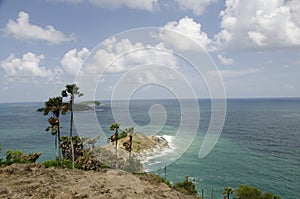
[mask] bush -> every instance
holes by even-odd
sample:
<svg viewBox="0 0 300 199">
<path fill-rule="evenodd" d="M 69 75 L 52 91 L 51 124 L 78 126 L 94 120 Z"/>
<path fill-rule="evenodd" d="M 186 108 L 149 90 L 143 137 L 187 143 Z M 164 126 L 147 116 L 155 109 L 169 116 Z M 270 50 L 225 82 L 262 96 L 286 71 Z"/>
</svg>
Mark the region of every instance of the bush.
<svg viewBox="0 0 300 199">
<path fill-rule="evenodd" d="M 61 139 L 60 143 L 61 145 L 63 158 L 66 159 L 72 159 L 72 154 L 70 138 L 69 136 L 62 136 Z M 72 139 L 73 143 L 74 151 L 75 160 L 80 157 L 82 156 L 83 152 L 83 143 L 80 137 L 78 136 L 73 136 Z"/>
<path fill-rule="evenodd" d="M 122 131 L 118 136 L 118 138 L 119 140 L 123 138 L 126 138 L 128 134 L 124 131 Z"/>
<path fill-rule="evenodd" d="M 43 162 L 43 165 L 47 168 L 53 167 L 56 168 L 65 168 L 72 169 L 72 161 L 70 160 L 64 159 L 63 158 L 60 162 L 56 160 L 50 160 Z M 74 167 L 78 169 L 81 169 L 81 166 L 77 164 L 74 164 Z"/>
<path fill-rule="evenodd" d="M 10 165 L 16 163 L 34 163 L 38 159 L 41 154 L 42 153 L 31 153 L 27 154 L 22 152 L 23 151 L 18 150 L 14 151 L 12 150 L 8 150 L 6 153 L 6 157 L 4 162 L 3 160 L 3 164 L 8 165 Z"/>
<path fill-rule="evenodd" d="M 280 199 L 280 197 L 268 192 L 264 194 L 262 194 L 261 190 L 257 189 L 257 188 L 246 185 L 242 185 L 237 189 L 237 193 L 238 199 L 250 198 L 261 199 Z"/>
<path fill-rule="evenodd" d="M 174 189 L 179 191 L 185 194 L 194 195 L 192 196 L 197 196 L 197 192 L 195 188 L 195 184 L 187 178 L 189 177 L 187 176 L 186 176 L 184 181 L 183 182 L 179 182 L 174 184 Z"/>
<path fill-rule="evenodd" d="M 85 152 L 83 155 L 76 160 L 76 164 L 79 165 L 80 169 L 87 170 L 91 170 L 98 171 L 102 169 L 107 166 L 102 163 L 102 162 L 98 160 L 88 152 Z"/>
<path fill-rule="evenodd" d="M 59 165 L 58 161 L 54 160 L 49 160 L 42 163 L 46 168 L 54 167 L 57 168 Z"/>
<path fill-rule="evenodd" d="M 171 188 L 172 186 L 170 182 L 165 180 L 165 179 L 160 176 L 156 174 L 150 173 L 135 173 L 135 175 L 139 176 L 140 179 L 143 180 L 147 181 L 153 184 L 165 183 L 166 184 Z"/>
</svg>

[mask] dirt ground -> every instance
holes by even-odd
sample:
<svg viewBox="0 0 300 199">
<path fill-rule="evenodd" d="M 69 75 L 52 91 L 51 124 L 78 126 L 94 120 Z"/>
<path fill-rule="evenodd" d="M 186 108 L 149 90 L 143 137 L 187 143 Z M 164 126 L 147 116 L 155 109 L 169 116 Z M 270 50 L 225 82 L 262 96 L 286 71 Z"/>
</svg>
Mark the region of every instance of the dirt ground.
<svg viewBox="0 0 300 199">
<path fill-rule="evenodd" d="M 98 172 L 90 171 L 75 170 L 47 168 L 46 170 L 42 164 L 35 163 L 33 164 L 14 164 L 10 166 L 0 168 L 0 198 L 16 198 L 20 199 L 39 198 L 72 199 L 87 198 L 120 199 L 131 198 L 142 199 L 151 198 L 190 199 L 194 197 L 185 195 L 170 188 L 165 183 L 155 183 L 151 181 L 129 173 L 119 170 L 112 170 L 110 169 Z"/>
</svg>

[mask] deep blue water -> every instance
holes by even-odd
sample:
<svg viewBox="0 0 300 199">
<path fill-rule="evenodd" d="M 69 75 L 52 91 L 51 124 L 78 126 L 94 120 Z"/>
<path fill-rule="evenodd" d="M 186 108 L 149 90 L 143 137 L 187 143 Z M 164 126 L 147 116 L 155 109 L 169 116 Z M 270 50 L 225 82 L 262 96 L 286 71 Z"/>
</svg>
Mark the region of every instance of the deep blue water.
<svg viewBox="0 0 300 199">
<path fill-rule="evenodd" d="M 300 99 L 228 99 L 227 104 L 227 111 L 225 124 L 220 139 L 210 154 L 202 159 L 198 159 L 198 152 L 201 145 L 210 120 L 210 100 L 199 100 L 201 118 L 198 132 L 190 148 L 176 161 L 167 167 L 167 179 L 173 182 L 182 181 L 186 175 L 194 178 L 198 191 L 204 190 L 206 198 L 210 198 L 211 190 L 214 189 L 214 198 L 220 198 L 223 187 L 231 186 L 237 188 L 241 184 L 246 184 L 257 187 L 264 192 L 268 191 L 278 194 L 283 198 L 300 199 Z M 42 103 L 2 103 L 0 107 L 0 142 L 3 149 L 1 154 L 2 158 L 7 149 L 19 149 L 28 152 L 42 152 L 39 162 L 55 158 L 54 137 L 43 130 L 48 126 L 47 117 L 35 110 L 44 105 Z M 166 109 L 167 120 L 159 134 L 173 135 L 179 127 L 180 121 L 189 122 L 192 118 L 181 118 L 179 102 L 175 100 L 138 100 L 129 102 L 129 111 L 137 129 L 147 125 L 151 122 L 148 111 L 152 104 L 160 104 Z M 110 102 L 106 101 L 103 106 L 98 107 L 97 117 L 101 130 L 94 126 L 88 118 L 89 113 L 78 113 L 77 117 L 82 119 L 82 125 L 86 125 L 87 135 L 96 135 L 102 130 L 105 135 L 111 134 L 108 126 L 115 121 L 111 111 Z M 69 114 L 61 117 L 63 134 L 67 134 L 69 126 Z M 126 104 L 118 101 L 117 106 L 119 112 L 126 111 Z M 163 175 L 162 170 L 156 172 Z M 190 112 L 194 111 L 192 107 Z"/>
</svg>

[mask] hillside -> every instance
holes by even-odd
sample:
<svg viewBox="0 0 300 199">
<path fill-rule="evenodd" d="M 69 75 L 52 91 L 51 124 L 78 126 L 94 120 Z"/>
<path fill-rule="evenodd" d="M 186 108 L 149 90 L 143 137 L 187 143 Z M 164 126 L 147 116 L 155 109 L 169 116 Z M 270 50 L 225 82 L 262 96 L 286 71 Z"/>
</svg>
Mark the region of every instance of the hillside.
<svg viewBox="0 0 300 199">
<path fill-rule="evenodd" d="M 99 172 L 76 170 L 45 168 L 41 164 L 36 163 L 32 164 L 14 164 L 10 166 L 0 168 L 0 198 L 9 198 L 16 199 L 22 198 L 26 199 L 33 198 L 53 198 L 57 199 L 62 198 L 68 198 L 77 199 L 82 198 L 105 199 L 141 199 L 145 198 L 154 199 L 164 198 L 181 199 L 192 199 L 193 197 L 189 195 L 185 195 L 170 188 L 166 184 L 158 182 L 150 176 L 145 174 L 134 175 L 120 170 L 104 170 Z"/>
</svg>

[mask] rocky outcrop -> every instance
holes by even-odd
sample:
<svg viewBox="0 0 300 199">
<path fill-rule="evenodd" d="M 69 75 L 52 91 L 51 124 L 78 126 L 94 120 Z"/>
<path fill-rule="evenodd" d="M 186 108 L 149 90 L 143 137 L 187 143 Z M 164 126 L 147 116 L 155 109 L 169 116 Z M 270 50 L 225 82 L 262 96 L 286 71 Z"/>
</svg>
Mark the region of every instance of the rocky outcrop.
<svg viewBox="0 0 300 199">
<path fill-rule="evenodd" d="M 118 143 L 118 149 L 117 152 L 114 143 L 110 144 L 100 147 L 96 147 L 92 152 L 93 156 L 95 157 L 105 164 L 110 166 L 113 168 L 123 169 L 123 170 L 136 173 L 144 171 L 143 166 L 141 162 L 146 160 L 150 156 L 154 156 L 162 153 L 165 149 L 169 147 L 167 140 L 162 137 L 156 136 L 147 136 L 143 133 L 132 133 L 132 149 L 130 153 L 128 149 L 128 145 L 130 140 L 130 136 L 120 139 Z"/>
</svg>

